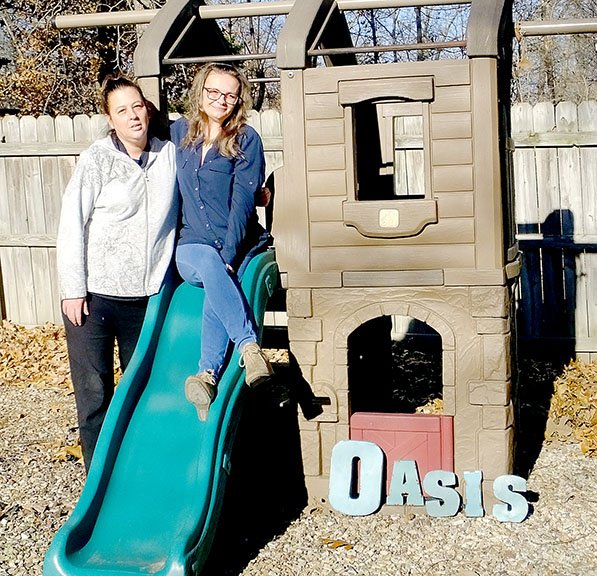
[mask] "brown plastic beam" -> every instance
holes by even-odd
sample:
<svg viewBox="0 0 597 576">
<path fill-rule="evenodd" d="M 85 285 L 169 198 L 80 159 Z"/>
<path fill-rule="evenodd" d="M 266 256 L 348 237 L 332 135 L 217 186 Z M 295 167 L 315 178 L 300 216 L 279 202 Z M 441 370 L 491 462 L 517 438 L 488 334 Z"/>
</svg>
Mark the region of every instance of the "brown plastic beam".
<svg viewBox="0 0 597 576">
<path fill-rule="evenodd" d="M 134 54 L 134 67 L 135 73 L 138 77 L 153 76 L 160 76 L 162 72 L 162 62 L 164 58 L 177 56 L 176 52 L 189 53 L 197 56 L 229 54 L 229 48 L 218 25 L 215 21 L 204 21 L 197 15 L 197 0 L 169 0 L 161 9 L 141 36 Z M 204 6 L 204 1 L 200 0 L 199 4 Z"/>
<path fill-rule="evenodd" d="M 363 46 L 338 48 L 318 49 L 308 50 L 308 56 L 321 56 L 343 54 L 348 54 L 371 53 L 402 51 L 442 49 L 457 48 L 461 48 L 466 46 L 466 41 L 446 41 L 448 42 L 425 43 L 421 43 L 406 45 Z"/>
<path fill-rule="evenodd" d="M 597 33 L 597 19 L 578 19 L 556 20 L 535 21 L 517 22 L 517 31 L 523 36 L 563 35 L 568 34 L 574 34 Z"/>
<path fill-rule="evenodd" d="M 332 0 L 303 0 L 295 3 L 288 16 L 285 24 L 278 38 L 277 57 L 277 64 L 280 69 L 298 69 L 307 67 L 307 52 L 313 39 L 317 36 L 330 12 L 337 9 L 336 3 Z"/>
<path fill-rule="evenodd" d="M 215 55 L 200 56 L 192 57 L 168 57 L 163 60 L 163 64 L 167 65 L 182 64 L 191 64 L 213 62 L 239 62 L 253 60 L 259 60 L 276 59 L 276 53 L 257 53 L 255 54 Z"/>
<path fill-rule="evenodd" d="M 96 27 L 126 25 L 136 25 L 149 23 L 158 13 L 159 9 L 153 10 L 141 10 L 79 14 L 59 15 L 55 16 L 53 23 L 54 27 L 60 29 L 90 27 Z"/>
<path fill-rule="evenodd" d="M 512 7 L 512 0 L 473 0 L 471 4 L 470 16 L 468 22 L 466 36 L 468 57 L 497 57 L 500 44 L 499 36 L 505 32 L 505 23 L 509 21 Z"/>
</svg>

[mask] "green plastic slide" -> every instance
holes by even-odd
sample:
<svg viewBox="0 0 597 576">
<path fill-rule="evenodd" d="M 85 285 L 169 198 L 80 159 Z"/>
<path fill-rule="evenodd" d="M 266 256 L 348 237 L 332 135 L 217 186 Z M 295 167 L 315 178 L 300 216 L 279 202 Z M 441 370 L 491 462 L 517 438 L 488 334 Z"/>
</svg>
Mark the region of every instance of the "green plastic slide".
<svg viewBox="0 0 597 576">
<path fill-rule="evenodd" d="M 102 429 L 86 483 L 74 511 L 53 539 L 44 561 L 43 576 L 120 576 L 150 574 L 165 576 L 199 574 L 208 556 L 218 520 L 226 481 L 230 468 L 230 455 L 241 410 L 244 390 L 244 370 L 238 366 L 239 356 L 235 351 L 218 387 L 218 392 L 205 423 L 198 421 L 194 407 L 184 397 L 184 379 L 196 370 L 200 349 L 203 290 L 184 283 L 177 286 L 169 279 L 159 294 L 151 298 L 138 346 L 126 372 L 117 388 Z M 276 286 L 278 274 L 273 249 L 252 258 L 241 283 L 261 330 L 267 301 Z"/>
</svg>

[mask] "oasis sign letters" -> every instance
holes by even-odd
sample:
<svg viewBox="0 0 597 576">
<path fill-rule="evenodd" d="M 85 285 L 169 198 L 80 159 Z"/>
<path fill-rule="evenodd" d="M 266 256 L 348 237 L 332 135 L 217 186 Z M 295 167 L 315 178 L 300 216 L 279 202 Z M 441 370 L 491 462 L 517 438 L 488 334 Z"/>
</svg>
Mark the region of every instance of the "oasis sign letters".
<svg viewBox="0 0 597 576">
<path fill-rule="evenodd" d="M 332 507 L 338 511 L 348 515 L 361 516 L 375 513 L 381 505 L 383 480 L 384 454 L 380 447 L 371 442 L 347 440 L 336 444 L 332 452 L 329 489 L 329 500 Z M 429 516 L 440 517 L 455 516 L 462 506 L 462 497 L 454 488 L 459 484 L 455 472 L 438 470 L 428 472 L 423 479 L 422 487 L 428 497 L 424 498 L 415 460 L 401 460 L 394 463 L 386 505 L 401 505 L 424 506 Z M 499 522 L 522 522 L 528 514 L 529 505 L 524 495 L 527 490 L 526 479 L 513 475 L 503 475 L 493 480 L 493 494 L 500 503 L 493 505 L 492 514 Z M 482 497 L 483 476 L 481 471 L 464 472 L 464 498 L 463 513 L 468 517 L 484 517 Z"/>
</svg>

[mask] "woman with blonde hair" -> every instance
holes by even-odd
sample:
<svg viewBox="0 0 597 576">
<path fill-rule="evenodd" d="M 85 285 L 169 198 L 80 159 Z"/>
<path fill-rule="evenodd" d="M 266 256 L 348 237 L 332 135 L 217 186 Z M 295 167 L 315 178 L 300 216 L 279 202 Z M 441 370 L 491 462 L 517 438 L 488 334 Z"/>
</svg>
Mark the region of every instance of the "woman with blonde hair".
<svg viewBox="0 0 597 576">
<path fill-rule="evenodd" d="M 205 287 L 205 295 L 202 325 L 201 355 L 197 372 L 185 380 L 186 399 L 195 404 L 200 421 L 207 418 L 209 406 L 215 396 L 217 383 L 224 369 L 230 340 L 237 347 L 246 370 L 246 384 L 255 386 L 273 375 L 272 367 L 257 343 L 257 329 L 249 306 L 242 292 L 239 281 L 250 259 L 271 244 L 272 239 L 268 232 L 259 224 L 254 204 L 264 181 L 265 164 L 262 142 L 256 131 L 246 123 L 251 106 L 250 85 L 239 69 L 228 64 L 212 63 L 202 67 L 196 75 L 189 93 L 188 117 L 177 120 L 171 127 L 171 137 L 176 146 L 177 179 L 182 202 L 182 223 L 176 253 L 177 267 L 183 279 L 193 285 Z"/>
</svg>

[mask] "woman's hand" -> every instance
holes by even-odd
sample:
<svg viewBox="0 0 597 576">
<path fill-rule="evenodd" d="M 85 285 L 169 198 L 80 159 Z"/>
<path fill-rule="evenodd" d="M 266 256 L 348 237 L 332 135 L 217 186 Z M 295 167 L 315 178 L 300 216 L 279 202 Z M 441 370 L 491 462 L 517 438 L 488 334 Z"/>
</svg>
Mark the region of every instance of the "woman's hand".
<svg viewBox="0 0 597 576">
<path fill-rule="evenodd" d="M 82 326 L 83 317 L 89 314 L 87 301 L 86 298 L 74 298 L 72 299 L 64 299 L 62 302 L 62 311 L 74 326 Z"/>
<path fill-rule="evenodd" d="M 264 186 L 257 192 L 256 197 L 256 206 L 264 207 L 268 206 L 271 200 L 272 193 L 268 187 Z"/>
</svg>

